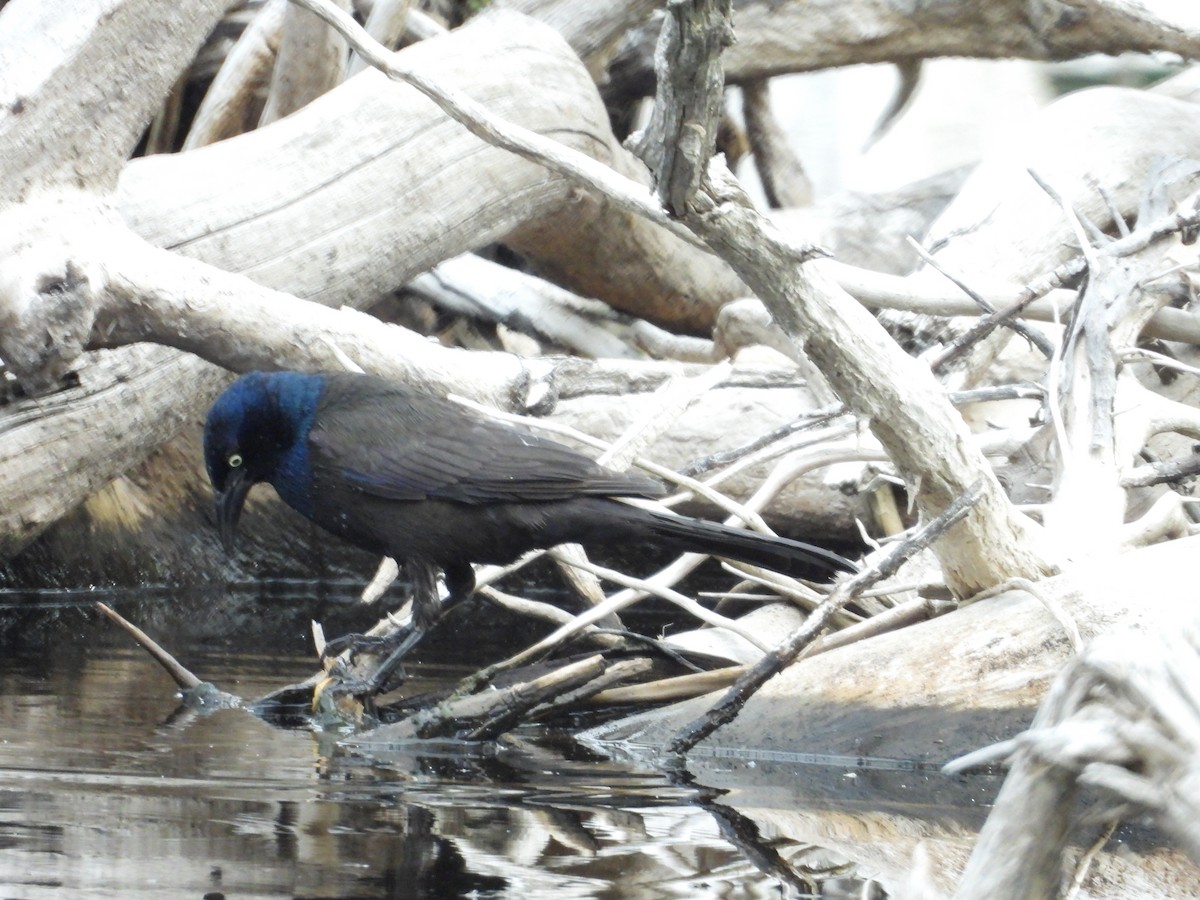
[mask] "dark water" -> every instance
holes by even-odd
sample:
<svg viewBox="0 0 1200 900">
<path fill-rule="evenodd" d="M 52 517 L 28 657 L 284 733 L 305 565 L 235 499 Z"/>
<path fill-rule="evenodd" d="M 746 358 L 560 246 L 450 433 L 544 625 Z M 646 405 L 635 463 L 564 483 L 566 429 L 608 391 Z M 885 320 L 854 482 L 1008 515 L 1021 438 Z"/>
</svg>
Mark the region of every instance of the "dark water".
<svg viewBox="0 0 1200 900">
<path fill-rule="evenodd" d="M 502 742 L 470 747 L 440 743 L 361 756 L 339 748 L 336 735 L 271 725 L 238 708 L 205 715 L 179 714 L 174 686 L 158 666 L 73 597 L 46 604 L 52 611 L 36 621 L 0 597 L 4 644 L 0 675 L 0 898 L 95 897 L 131 898 L 622 897 L 883 897 L 883 891 L 849 864 L 844 852 L 787 835 L 786 816 L 802 815 L 807 796 L 828 813 L 829 785 L 852 786 L 860 806 L 872 806 L 882 778 L 899 802 L 926 803 L 903 793 L 930 775 L 858 773 L 842 768 L 774 764 L 777 787 L 747 784 L 742 799 L 753 797 L 753 815 L 731 800 L 740 791 L 712 788 L 649 765 L 607 760 L 553 732 L 523 732 Z M 245 646 L 207 625 L 207 642 L 181 655 L 201 676 L 242 697 L 258 697 L 314 670 L 303 643 L 254 636 Z M 466 670 L 424 664 L 413 672 L 420 679 L 454 679 Z M 162 615 L 202 616 L 202 604 L 177 606 Z M 973 800 L 985 800 L 991 789 L 975 787 Z"/>
</svg>

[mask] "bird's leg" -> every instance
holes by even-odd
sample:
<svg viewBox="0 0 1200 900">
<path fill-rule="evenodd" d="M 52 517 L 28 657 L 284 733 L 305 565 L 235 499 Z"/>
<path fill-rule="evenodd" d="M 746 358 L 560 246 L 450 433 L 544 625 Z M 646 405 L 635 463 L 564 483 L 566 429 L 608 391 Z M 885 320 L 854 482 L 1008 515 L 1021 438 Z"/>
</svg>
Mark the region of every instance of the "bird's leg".
<svg viewBox="0 0 1200 900">
<path fill-rule="evenodd" d="M 470 563 L 454 563 L 446 565 L 443 571 L 448 593 L 447 599 L 441 603 L 437 590 L 436 569 L 428 563 L 411 560 L 405 563 L 413 582 L 413 607 L 412 620 L 406 633 L 401 632 L 400 642 L 373 674 L 368 682 L 372 693 L 382 692 L 391 674 L 401 663 L 407 654 L 437 622 L 446 610 L 471 596 L 475 589 L 475 573 Z"/>
<path fill-rule="evenodd" d="M 443 572 L 448 594 L 446 601 L 442 605 L 442 612 L 462 601 L 468 599 L 474 594 L 476 586 L 475 573 L 473 567 L 468 563 L 462 562 L 448 564 L 444 567 Z"/>
<path fill-rule="evenodd" d="M 388 644 L 394 647 L 367 682 L 368 693 L 373 694 L 382 692 L 390 676 L 408 654 L 440 618 L 442 607 L 438 594 L 436 577 L 437 569 L 429 563 L 410 559 L 405 562 L 405 566 L 412 580 L 413 588 L 413 607 L 411 621 L 409 625 L 388 638 Z"/>
</svg>

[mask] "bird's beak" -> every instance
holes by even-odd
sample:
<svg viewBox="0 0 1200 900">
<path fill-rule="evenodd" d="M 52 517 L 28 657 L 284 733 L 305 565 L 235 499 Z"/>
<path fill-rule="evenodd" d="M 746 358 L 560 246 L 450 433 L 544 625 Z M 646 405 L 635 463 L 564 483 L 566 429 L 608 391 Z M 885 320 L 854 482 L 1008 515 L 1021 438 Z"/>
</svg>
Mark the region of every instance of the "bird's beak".
<svg viewBox="0 0 1200 900">
<path fill-rule="evenodd" d="M 247 495 L 252 485 L 246 476 L 244 469 L 235 469 L 229 473 L 225 489 L 216 495 L 216 511 L 218 526 L 222 542 L 226 553 L 232 553 L 234 548 L 234 538 L 238 521 Z"/>
</svg>

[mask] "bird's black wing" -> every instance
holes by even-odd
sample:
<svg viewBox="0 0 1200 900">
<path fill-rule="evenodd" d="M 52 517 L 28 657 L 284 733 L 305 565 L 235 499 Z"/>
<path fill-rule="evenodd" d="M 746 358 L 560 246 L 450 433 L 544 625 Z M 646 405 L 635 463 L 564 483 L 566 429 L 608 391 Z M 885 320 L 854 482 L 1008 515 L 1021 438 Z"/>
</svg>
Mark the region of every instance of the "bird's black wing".
<svg viewBox="0 0 1200 900">
<path fill-rule="evenodd" d="M 664 492 L 660 484 L 652 479 L 612 472 L 565 445 L 480 416 L 452 402 L 417 393 L 382 380 L 357 376 L 333 376 L 325 391 L 308 438 L 309 460 L 315 480 L 334 483 L 386 499 L 416 501 L 434 499 L 476 504 L 558 500 L 580 495 L 656 496 Z"/>
</svg>

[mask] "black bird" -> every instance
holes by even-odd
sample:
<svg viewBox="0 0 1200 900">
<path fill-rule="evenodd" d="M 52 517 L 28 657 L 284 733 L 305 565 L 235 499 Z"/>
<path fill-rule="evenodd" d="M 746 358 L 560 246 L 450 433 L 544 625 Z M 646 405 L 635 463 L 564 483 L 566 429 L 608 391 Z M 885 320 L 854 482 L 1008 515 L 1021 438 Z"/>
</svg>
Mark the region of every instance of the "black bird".
<svg viewBox="0 0 1200 900">
<path fill-rule="evenodd" d="M 435 572 L 443 571 L 451 602 L 469 597 L 476 587 L 471 563 L 508 563 L 527 551 L 565 543 L 646 545 L 678 551 L 709 553 L 797 575 L 855 569 L 853 562 L 811 545 L 634 506 L 615 498 L 660 496 L 662 484 L 637 475 L 613 472 L 567 446 L 474 413 L 462 406 L 377 377 L 347 373 L 252 372 L 236 380 L 212 405 L 204 430 L 205 463 L 216 495 L 217 522 L 228 553 L 246 496 L 255 483 L 268 481 L 287 504 L 320 526 L 360 548 L 396 559 L 405 566 L 414 584 L 413 630 L 393 657 L 396 663 L 439 615 Z"/>
</svg>

